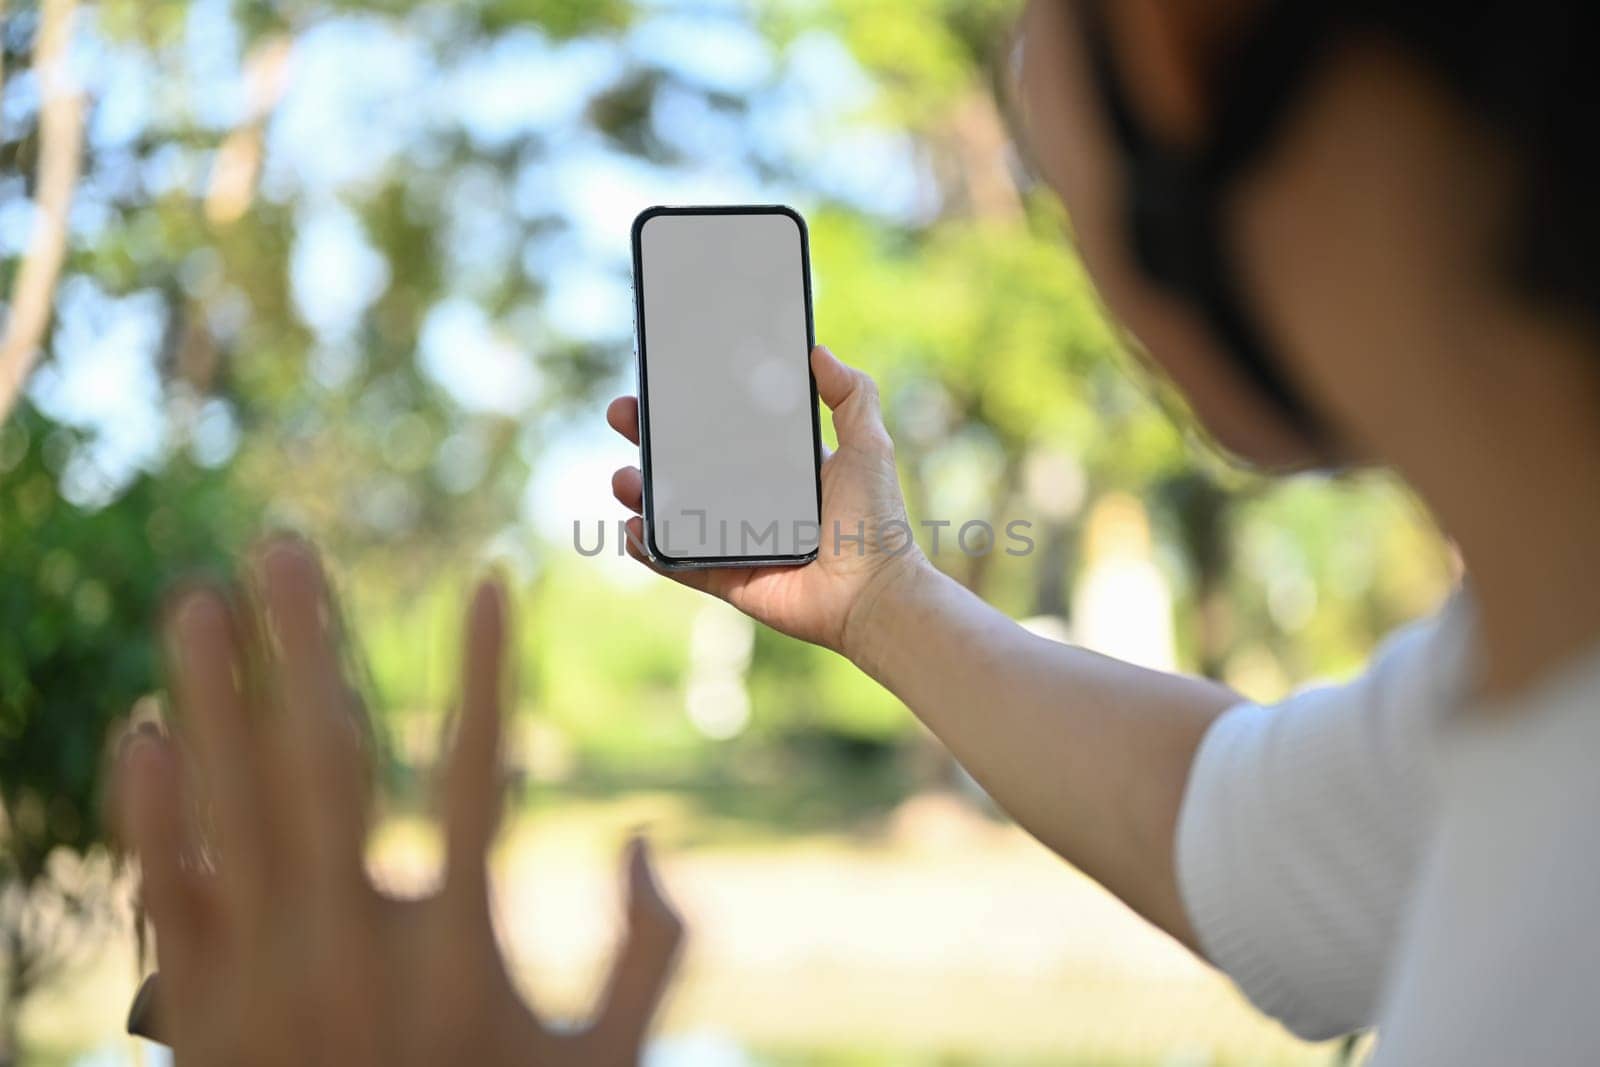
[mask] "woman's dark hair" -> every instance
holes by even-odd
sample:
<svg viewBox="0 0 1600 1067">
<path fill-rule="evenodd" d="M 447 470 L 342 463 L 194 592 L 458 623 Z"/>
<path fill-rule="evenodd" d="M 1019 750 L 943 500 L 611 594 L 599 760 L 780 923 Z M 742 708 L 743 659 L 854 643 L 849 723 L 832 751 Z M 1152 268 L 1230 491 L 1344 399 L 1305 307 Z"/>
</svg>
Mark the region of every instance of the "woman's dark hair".
<svg viewBox="0 0 1600 1067">
<path fill-rule="evenodd" d="M 1600 99 L 1600 64 L 1589 63 L 1582 51 L 1600 30 L 1600 0 L 1267 0 L 1233 39 L 1231 54 L 1215 61 L 1213 113 L 1205 138 L 1197 145 L 1177 145 L 1148 129 L 1130 103 L 1109 36 L 1107 14 L 1115 0 L 1077 0 L 1073 3 L 1108 124 L 1122 155 L 1125 240 L 1145 277 L 1199 312 L 1242 376 L 1308 441 L 1332 441 L 1327 421 L 1285 372 L 1269 332 L 1259 328 L 1221 222 L 1228 190 L 1281 136 L 1326 57 L 1347 39 L 1375 36 L 1392 42 L 1443 83 L 1515 159 L 1517 186 L 1498 256 L 1509 282 L 1532 303 L 1600 325 L 1600 209 L 1595 202 L 1600 162 L 1592 127 L 1593 104 Z"/>
<path fill-rule="evenodd" d="M 1593 0 L 1354 0 L 1349 5 L 1426 66 L 1479 117 L 1516 157 L 1519 184 L 1506 254 L 1511 279 L 1529 298 L 1600 320 L 1600 149 L 1595 112 L 1600 102 L 1600 60 L 1593 54 L 1600 41 L 1600 4 Z"/>
</svg>

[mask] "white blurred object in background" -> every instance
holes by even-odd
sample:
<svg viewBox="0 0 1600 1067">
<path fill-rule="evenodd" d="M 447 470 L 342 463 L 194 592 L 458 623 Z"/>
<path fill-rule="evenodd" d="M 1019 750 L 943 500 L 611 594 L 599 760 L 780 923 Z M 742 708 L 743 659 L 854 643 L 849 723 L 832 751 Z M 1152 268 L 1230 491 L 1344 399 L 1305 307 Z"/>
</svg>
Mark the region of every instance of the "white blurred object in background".
<svg viewBox="0 0 1600 1067">
<path fill-rule="evenodd" d="M 1078 643 L 1097 652 L 1151 669 L 1174 670 L 1176 657 L 1173 624 L 1173 599 L 1170 584 L 1155 562 L 1148 513 L 1133 496 L 1114 492 L 1098 500 L 1089 512 L 1081 573 L 1072 596 L 1073 633 Z"/>
<path fill-rule="evenodd" d="M 753 652 L 754 625 L 750 619 L 722 601 L 709 600 L 700 607 L 692 624 L 685 698 L 686 711 L 693 725 L 704 735 L 714 740 L 725 740 L 739 735 L 748 725 L 752 708 L 745 680 Z"/>
</svg>

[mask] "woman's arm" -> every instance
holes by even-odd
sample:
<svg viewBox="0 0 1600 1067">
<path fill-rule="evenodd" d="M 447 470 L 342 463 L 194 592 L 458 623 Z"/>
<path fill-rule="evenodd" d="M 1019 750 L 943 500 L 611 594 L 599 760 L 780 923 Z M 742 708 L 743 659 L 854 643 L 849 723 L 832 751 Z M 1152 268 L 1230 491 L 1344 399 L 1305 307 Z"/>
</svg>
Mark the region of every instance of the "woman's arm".
<svg viewBox="0 0 1600 1067">
<path fill-rule="evenodd" d="M 1105 886 L 1150 921 L 1198 953 L 1199 947 L 1179 895 L 1174 862 L 1175 827 L 1191 762 L 1209 722 L 1240 698 L 1213 682 L 1148 670 L 1033 635 L 932 566 L 919 561 L 887 574 L 859 600 L 846 625 L 844 651 L 857 665 L 904 701 L 999 804 L 1040 841 Z"/>
</svg>

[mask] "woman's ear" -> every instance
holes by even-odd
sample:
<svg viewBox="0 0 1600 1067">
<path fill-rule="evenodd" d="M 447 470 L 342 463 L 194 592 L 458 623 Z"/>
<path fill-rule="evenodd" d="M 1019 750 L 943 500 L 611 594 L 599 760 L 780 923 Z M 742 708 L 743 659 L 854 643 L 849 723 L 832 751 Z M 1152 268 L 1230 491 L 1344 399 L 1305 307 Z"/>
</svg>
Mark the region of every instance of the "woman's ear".
<svg viewBox="0 0 1600 1067">
<path fill-rule="evenodd" d="M 1204 139 L 1209 119 L 1212 72 L 1230 37 L 1259 6 L 1259 0 L 1112 0 L 1105 5 L 1117 65 L 1127 91 L 1148 130 L 1178 145 L 1192 145 Z"/>
</svg>

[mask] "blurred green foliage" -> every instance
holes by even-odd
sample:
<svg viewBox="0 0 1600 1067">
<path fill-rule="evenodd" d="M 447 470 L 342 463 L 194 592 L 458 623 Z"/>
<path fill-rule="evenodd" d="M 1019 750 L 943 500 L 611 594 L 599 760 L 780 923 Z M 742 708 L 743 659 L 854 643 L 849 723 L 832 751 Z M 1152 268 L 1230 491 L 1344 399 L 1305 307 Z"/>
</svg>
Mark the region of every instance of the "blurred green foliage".
<svg viewBox="0 0 1600 1067">
<path fill-rule="evenodd" d="M 24 406 L 0 431 L 0 628 L 10 639 L 0 645 L 0 793 L 8 816 L 4 853 L 11 875 L 29 883 L 42 874 L 54 846 L 83 849 L 101 839 L 100 775 L 107 725 L 128 715 L 136 699 L 157 691 L 157 651 L 149 637 L 163 597 L 177 578 L 198 573 L 223 574 L 249 523 L 234 488 L 214 473 L 181 466 L 134 480 L 114 507 L 90 509 L 65 501 L 56 489 L 60 463 L 71 454 L 80 436 Z"/>
<path fill-rule="evenodd" d="M 176 578 L 197 572 L 221 573 L 250 522 L 236 490 L 217 474 L 174 463 L 158 477 L 144 473 L 127 486 L 115 507 L 89 509 L 64 500 L 57 487 L 63 466 L 82 445 L 82 435 L 24 406 L 0 430 L 0 635 L 0 796 L 5 818 L 0 854 L 0 950 L 4 953 L 5 1000 L 0 1012 L 0 1035 L 11 1050 L 17 1004 L 85 946 L 84 940 L 110 918 L 107 884 L 92 874 L 105 866 L 95 847 L 106 838 L 105 776 L 113 725 L 129 717 L 137 700 L 155 692 L 159 683 L 158 654 L 151 637 L 163 598 Z"/>
</svg>

